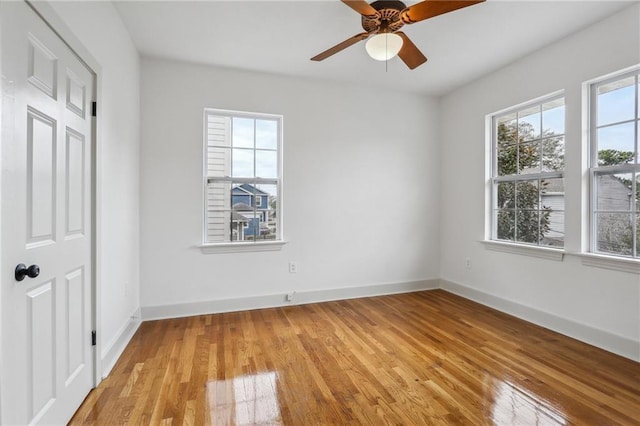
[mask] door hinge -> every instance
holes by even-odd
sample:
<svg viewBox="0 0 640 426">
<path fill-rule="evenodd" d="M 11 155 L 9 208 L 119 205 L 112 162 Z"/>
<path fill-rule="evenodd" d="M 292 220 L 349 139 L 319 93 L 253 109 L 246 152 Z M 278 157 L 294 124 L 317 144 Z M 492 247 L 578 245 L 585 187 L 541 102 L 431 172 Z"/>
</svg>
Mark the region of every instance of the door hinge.
<svg viewBox="0 0 640 426">
<path fill-rule="evenodd" d="M 97 115 L 97 104 L 94 100 L 92 103 L 92 117 L 96 117 Z"/>
<path fill-rule="evenodd" d="M 91 333 L 91 336 L 92 346 L 96 346 L 96 336 L 97 338 L 96 332 L 94 329 Z"/>
</svg>

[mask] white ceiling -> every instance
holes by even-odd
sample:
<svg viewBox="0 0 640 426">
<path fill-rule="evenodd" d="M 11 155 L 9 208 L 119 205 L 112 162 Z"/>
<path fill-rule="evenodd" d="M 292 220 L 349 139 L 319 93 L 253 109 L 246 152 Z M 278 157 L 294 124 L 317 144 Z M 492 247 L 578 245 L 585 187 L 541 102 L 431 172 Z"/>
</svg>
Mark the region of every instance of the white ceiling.
<svg viewBox="0 0 640 426">
<path fill-rule="evenodd" d="M 508 1 L 492 0 L 407 26 L 403 30 L 430 60 L 411 72 L 397 57 L 390 61 L 386 71 L 384 62 L 377 62 L 368 57 L 361 42 L 321 62 L 312 62 L 309 58 L 362 31 L 359 15 L 339 1 L 237 1 L 115 1 L 116 7 L 123 19 L 138 50 L 144 55 L 246 70 L 333 80 L 436 95 L 440 95 L 473 80 L 631 5 L 632 1 Z"/>
</svg>

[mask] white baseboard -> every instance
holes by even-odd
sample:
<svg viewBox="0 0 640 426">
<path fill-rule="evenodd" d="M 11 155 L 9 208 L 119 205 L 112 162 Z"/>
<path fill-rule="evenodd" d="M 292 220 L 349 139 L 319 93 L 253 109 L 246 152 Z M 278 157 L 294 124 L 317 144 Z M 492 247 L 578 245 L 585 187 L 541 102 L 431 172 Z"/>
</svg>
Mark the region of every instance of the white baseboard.
<svg viewBox="0 0 640 426">
<path fill-rule="evenodd" d="M 110 372 L 114 366 L 140 325 L 141 323 L 141 313 L 139 307 L 131 316 L 129 321 L 125 323 L 110 342 L 103 348 L 101 360 L 102 378 L 105 378 Z"/>
<path fill-rule="evenodd" d="M 502 298 L 453 282 L 441 279 L 440 284 L 441 289 L 490 307 L 549 329 L 635 361 L 640 361 L 640 342 L 602 330 L 591 327 L 571 320 Z"/>
<path fill-rule="evenodd" d="M 373 285 L 301 292 L 296 292 L 292 302 L 286 302 L 286 294 L 279 294 L 229 299 L 215 300 L 155 306 L 141 307 L 142 318 L 144 321 L 151 320 L 173 318 L 215 313 L 231 312 L 276 307 L 296 305 L 338 300 L 394 294 L 437 289 L 439 285 L 439 279 L 433 279 L 419 281 Z"/>
</svg>

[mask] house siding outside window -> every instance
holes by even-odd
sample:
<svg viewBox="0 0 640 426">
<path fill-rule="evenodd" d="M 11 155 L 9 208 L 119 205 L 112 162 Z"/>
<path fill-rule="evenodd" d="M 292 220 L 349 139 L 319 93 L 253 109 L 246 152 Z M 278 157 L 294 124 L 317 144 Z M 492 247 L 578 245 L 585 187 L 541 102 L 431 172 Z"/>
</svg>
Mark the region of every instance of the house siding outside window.
<svg viewBox="0 0 640 426">
<path fill-rule="evenodd" d="M 282 116 L 267 114 L 217 110 L 206 108 L 204 114 L 205 152 L 204 179 L 205 193 L 205 203 L 204 244 L 224 244 L 238 242 L 278 241 L 282 240 L 281 205 L 281 194 L 282 180 L 281 176 Z"/>
<path fill-rule="evenodd" d="M 498 241 L 560 248 L 564 247 L 564 184 L 565 106 L 563 95 L 555 95 L 534 101 L 494 114 L 491 119 L 492 131 L 492 153 L 491 172 L 492 180 L 491 239 Z"/>
<path fill-rule="evenodd" d="M 591 216 L 590 231 L 591 251 L 595 253 L 639 259 L 640 255 L 640 157 L 639 151 L 640 95 L 640 67 L 590 84 L 590 110 L 589 117 Z"/>
</svg>

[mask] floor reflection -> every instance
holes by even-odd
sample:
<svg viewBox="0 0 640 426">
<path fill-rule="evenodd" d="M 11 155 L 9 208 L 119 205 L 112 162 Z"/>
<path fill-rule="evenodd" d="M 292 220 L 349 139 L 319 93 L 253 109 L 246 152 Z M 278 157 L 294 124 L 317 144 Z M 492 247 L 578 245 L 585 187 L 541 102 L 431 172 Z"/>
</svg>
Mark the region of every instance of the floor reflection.
<svg viewBox="0 0 640 426">
<path fill-rule="evenodd" d="M 282 425 L 282 420 L 277 395 L 277 375 L 274 371 L 252 375 L 246 375 L 227 380 L 211 381 L 207 383 L 207 390 L 212 424 L 217 425 Z"/>
<path fill-rule="evenodd" d="M 489 385 L 493 390 L 493 402 L 491 410 L 491 417 L 494 424 L 499 425 L 518 425 L 525 426 L 534 425 L 538 426 L 547 425 L 566 425 L 568 423 L 563 412 L 544 399 L 533 393 L 527 389 L 507 381 L 502 381 L 492 378 Z"/>
</svg>

